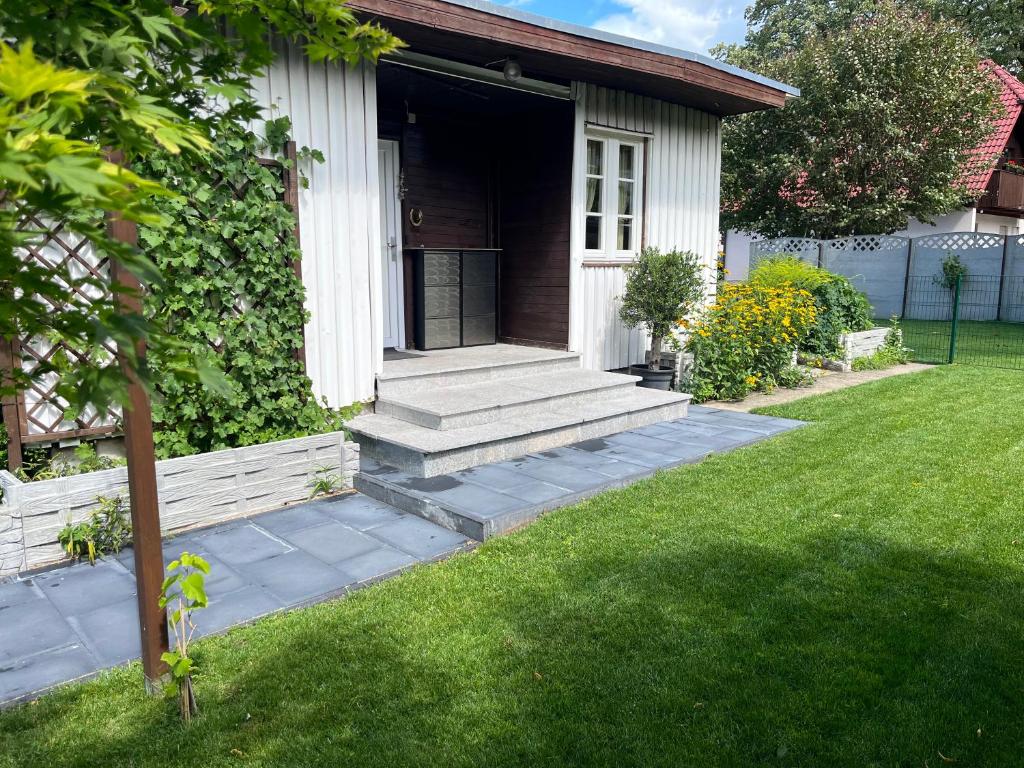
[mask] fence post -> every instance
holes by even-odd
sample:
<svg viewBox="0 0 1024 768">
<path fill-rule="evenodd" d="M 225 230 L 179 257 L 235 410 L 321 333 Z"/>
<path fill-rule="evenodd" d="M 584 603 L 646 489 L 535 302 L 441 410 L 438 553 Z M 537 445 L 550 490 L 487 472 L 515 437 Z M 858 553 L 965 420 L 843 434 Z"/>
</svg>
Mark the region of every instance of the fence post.
<svg viewBox="0 0 1024 768">
<path fill-rule="evenodd" d="M 907 253 L 902 302 L 901 318 L 906 317 L 909 289 L 909 282 L 911 274 L 911 266 L 914 248 L 914 238 L 908 237 Z"/>
<path fill-rule="evenodd" d="M 948 358 L 948 363 L 953 365 L 955 358 L 957 341 L 959 318 L 959 311 L 962 276 L 958 274 L 954 290 L 954 297 L 952 311 L 952 321 L 950 335 L 950 342 Z"/>
<path fill-rule="evenodd" d="M 158 605 L 164 573 L 151 407 L 149 395 L 135 372 L 128 367 L 123 350 L 119 350 L 119 362 L 128 379 L 127 393 L 128 399 L 123 414 L 138 610 L 140 627 L 142 660 L 145 686 L 148 693 L 161 694 L 170 669 L 161 656 L 169 650 L 169 633 L 166 610 Z M 111 260 L 110 281 L 121 288 L 116 295 L 120 311 L 125 314 L 142 314 L 142 285 L 137 277 L 117 262 Z M 107 226 L 110 237 L 133 246 L 137 245 L 138 233 L 135 223 L 109 215 Z M 137 341 L 135 352 L 141 364 L 145 359 L 145 341 Z M 120 164 L 124 161 L 120 152 L 111 152 L 110 161 Z"/>
<path fill-rule="evenodd" d="M 825 262 L 824 255 L 825 245 L 825 241 L 819 239 L 817 246 L 818 251 L 817 266 L 819 268 L 824 268 Z"/>
<path fill-rule="evenodd" d="M 1008 234 L 1003 236 L 1003 248 L 1001 268 L 1000 273 L 996 320 L 1001 322 L 1003 311 L 1003 302 L 1005 281 L 1009 246 L 1012 236 Z"/>
<path fill-rule="evenodd" d="M 5 428 L 7 435 L 8 470 L 13 472 L 22 466 L 22 431 L 18 411 L 18 393 L 13 393 L 3 397 L 0 401 L 0 410 L 2 410 L 2 422 Z M 13 388 L 15 367 L 18 363 L 15 355 L 13 342 L 0 337 L 0 385 Z"/>
</svg>

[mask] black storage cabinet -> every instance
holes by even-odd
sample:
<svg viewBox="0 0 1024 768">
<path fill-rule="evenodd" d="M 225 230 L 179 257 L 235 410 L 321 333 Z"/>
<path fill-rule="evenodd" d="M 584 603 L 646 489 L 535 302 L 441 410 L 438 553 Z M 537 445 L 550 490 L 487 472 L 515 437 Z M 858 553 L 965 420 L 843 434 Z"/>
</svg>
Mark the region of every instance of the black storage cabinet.
<svg viewBox="0 0 1024 768">
<path fill-rule="evenodd" d="M 492 344 L 497 342 L 498 271 L 499 251 L 492 249 L 412 249 L 415 286 L 414 299 L 415 322 L 414 327 L 416 348 L 423 350 Z"/>
</svg>

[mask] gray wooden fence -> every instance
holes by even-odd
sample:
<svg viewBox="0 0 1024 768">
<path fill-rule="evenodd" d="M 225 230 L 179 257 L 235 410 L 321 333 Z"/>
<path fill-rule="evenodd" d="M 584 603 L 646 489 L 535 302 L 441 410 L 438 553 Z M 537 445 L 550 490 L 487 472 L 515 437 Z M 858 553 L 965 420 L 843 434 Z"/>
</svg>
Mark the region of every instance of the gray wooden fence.
<svg viewBox="0 0 1024 768">
<path fill-rule="evenodd" d="M 955 232 L 920 236 L 912 238 L 888 235 L 863 235 L 831 240 L 818 240 L 806 238 L 783 238 L 752 242 L 749 268 L 754 269 L 760 260 L 769 256 L 785 253 L 847 277 L 867 295 L 873 306 L 876 317 L 883 318 L 898 315 L 913 319 L 916 311 L 914 292 L 907 287 L 921 282 L 910 278 L 940 277 L 942 262 L 950 255 L 957 255 L 968 271 L 964 286 L 965 292 L 975 297 L 971 303 L 970 316 L 963 319 L 1024 322 L 1024 304 L 1007 286 L 1021 284 L 1020 280 L 1006 279 L 1024 277 L 1024 235 L 1002 235 L 972 232 Z"/>
</svg>

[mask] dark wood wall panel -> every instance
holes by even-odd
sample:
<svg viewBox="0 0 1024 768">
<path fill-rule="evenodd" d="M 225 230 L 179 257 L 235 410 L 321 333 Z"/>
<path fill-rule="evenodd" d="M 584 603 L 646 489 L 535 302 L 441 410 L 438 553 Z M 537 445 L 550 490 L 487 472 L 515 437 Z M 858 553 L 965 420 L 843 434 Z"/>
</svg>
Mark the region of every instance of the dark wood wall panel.
<svg viewBox="0 0 1024 768">
<path fill-rule="evenodd" d="M 404 243 L 406 247 L 450 248 L 479 248 L 494 247 L 495 234 L 492 222 L 492 160 L 487 129 L 471 121 L 450 121 L 434 115 L 420 115 L 416 123 L 404 125 L 402 148 L 402 162 L 406 192 L 403 208 Z M 417 227 L 410 221 L 410 211 L 422 211 L 422 223 Z"/>
<path fill-rule="evenodd" d="M 530 342 L 564 348 L 568 345 L 571 199 L 571 170 L 573 123 L 570 104 L 551 102 L 506 122 L 498 150 L 502 156 L 500 191 L 501 195 L 500 238 L 501 249 L 500 334 L 503 339 Z"/>
</svg>

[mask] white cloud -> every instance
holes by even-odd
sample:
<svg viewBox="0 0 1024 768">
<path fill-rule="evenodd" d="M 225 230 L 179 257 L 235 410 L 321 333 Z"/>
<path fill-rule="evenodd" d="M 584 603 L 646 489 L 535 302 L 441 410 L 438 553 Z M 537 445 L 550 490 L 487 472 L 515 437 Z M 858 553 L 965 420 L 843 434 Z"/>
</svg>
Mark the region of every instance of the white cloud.
<svg viewBox="0 0 1024 768">
<path fill-rule="evenodd" d="M 697 51 L 705 51 L 718 41 L 718 32 L 724 17 L 730 15 L 728 7 L 723 11 L 718 2 L 702 2 L 698 0 L 614 0 L 616 5 L 622 6 L 623 11 L 610 14 L 599 19 L 592 25 L 597 29 L 655 43 Z"/>
</svg>

